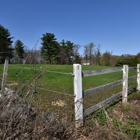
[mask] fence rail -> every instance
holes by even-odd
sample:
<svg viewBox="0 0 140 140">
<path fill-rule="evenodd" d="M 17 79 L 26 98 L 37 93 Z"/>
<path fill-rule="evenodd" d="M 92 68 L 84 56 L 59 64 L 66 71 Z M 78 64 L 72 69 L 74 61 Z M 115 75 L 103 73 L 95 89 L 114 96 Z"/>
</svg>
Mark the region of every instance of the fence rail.
<svg viewBox="0 0 140 140">
<path fill-rule="evenodd" d="M 89 108 L 84 111 L 84 117 L 85 117 L 97 110 L 106 105 L 110 103 L 119 97 L 123 96 L 122 95 L 122 92 L 118 92 L 120 93 L 114 95 L 110 97 L 95 105 Z M 129 91 L 133 89 L 137 87 L 136 86 L 132 86 L 128 88 L 128 92 Z"/>
<path fill-rule="evenodd" d="M 129 69 L 128 65 L 123 65 L 123 68 L 116 68 L 100 70 L 96 70 L 88 71 L 90 70 L 84 71 L 82 73 L 82 69 L 80 64 L 75 64 L 73 65 L 74 73 L 74 85 L 75 103 L 75 115 L 76 125 L 75 123 L 76 128 L 77 128 L 84 125 L 83 124 L 84 117 L 92 113 L 107 104 L 113 101 L 119 97 L 122 96 L 122 103 L 126 103 L 127 101 L 127 99 L 128 91 L 133 89 L 136 88 L 135 86 L 132 86 L 128 88 L 128 82 L 137 78 L 137 85 L 137 89 L 140 90 L 140 64 L 137 64 L 137 67 L 130 67 Z M 83 91 L 82 90 L 82 77 L 86 77 L 91 76 L 104 74 L 116 72 L 120 72 L 118 71 L 123 71 L 123 76 L 122 80 L 120 80 L 104 85 L 93 88 Z M 93 106 L 85 110 L 83 108 L 83 101 L 84 97 L 94 94 L 112 87 L 114 87 L 121 84 L 122 84 L 122 91 L 117 94 L 112 96 Z M 128 77 L 128 72 L 131 70 L 135 70 L 137 69 L 137 75 L 138 76 L 134 76 Z"/>
<path fill-rule="evenodd" d="M 113 82 L 105 85 L 96 87 L 88 90 L 83 91 L 84 95 L 82 96 L 85 97 L 95 93 L 100 92 L 107 89 L 121 84 L 122 82 L 122 80 L 118 80 L 118 81 Z"/>
<path fill-rule="evenodd" d="M 106 69 L 100 70 L 96 70 L 90 71 L 92 70 L 87 70 L 82 72 L 84 78 L 85 77 L 97 75 L 105 74 L 109 73 L 122 71 L 122 69 L 120 68 L 113 68 L 111 69 Z"/>
</svg>

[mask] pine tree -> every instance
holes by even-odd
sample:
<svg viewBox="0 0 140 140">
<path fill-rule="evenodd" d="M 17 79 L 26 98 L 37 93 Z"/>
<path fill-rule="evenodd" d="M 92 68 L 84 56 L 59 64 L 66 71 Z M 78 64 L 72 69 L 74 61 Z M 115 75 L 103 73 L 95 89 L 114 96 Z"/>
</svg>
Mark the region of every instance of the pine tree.
<svg viewBox="0 0 140 140">
<path fill-rule="evenodd" d="M 12 52 L 14 50 L 11 46 L 13 42 L 13 40 L 12 42 L 13 37 L 10 37 L 10 33 L 8 29 L 4 28 L 1 24 L 0 27 L 0 62 L 4 63 L 4 61 L 6 57 L 11 58 L 13 57 Z"/>
<path fill-rule="evenodd" d="M 54 63 L 52 62 L 57 60 L 57 56 L 59 52 L 59 44 L 56 40 L 55 35 L 50 33 L 47 33 L 42 35 L 44 36 L 41 38 L 42 42 L 41 44 L 42 44 L 41 50 L 41 54 L 43 58 L 44 59 L 50 63 L 50 64 Z"/>
<path fill-rule="evenodd" d="M 18 39 L 15 43 L 15 50 L 17 55 L 21 58 L 23 58 L 24 50 L 24 44 L 19 40 Z"/>
</svg>

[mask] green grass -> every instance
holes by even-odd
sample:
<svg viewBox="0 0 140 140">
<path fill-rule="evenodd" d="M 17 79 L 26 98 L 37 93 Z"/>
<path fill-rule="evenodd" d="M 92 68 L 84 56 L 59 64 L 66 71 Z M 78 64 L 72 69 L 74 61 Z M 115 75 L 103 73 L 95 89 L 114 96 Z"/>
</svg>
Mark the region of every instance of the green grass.
<svg viewBox="0 0 140 140">
<path fill-rule="evenodd" d="M 51 90 L 55 90 L 61 92 L 65 92 L 71 94 L 73 94 L 73 79 L 72 75 L 66 75 L 73 72 L 73 66 L 71 65 L 27 65 L 27 64 L 23 66 L 24 65 L 16 64 L 10 64 L 8 68 L 8 81 L 20 83 L 25 83 L 32 78 L 39 74 L 41 70 L 49 70 L 49 72 L 48 72 L 39 79 L 38 84 L 41 85 L 42 88 L 45 88 Z M 122 72 L 114 72 L 116 73 L 105 74 L 94 76 L 87 77 L 83 78 L 83 90 L 89 89 L 97 86 L 102 85 L 113 82 L 114 81 L 122 79 Z M 102 66 L 82 66 L 82 70 L 94 70 L 111 68 L 112 67 Z M 129 76 L 136 75 L 136 71 L 130 71 L 129 74 Z M 0 75 L 2 75 L 3 71 L 3 65 L 0 65 Z M 53 73 L 53 71 L 56 72 L 61 72 L 59 73 Z M 61 74 L 61 73 L 65 73 L 65 74 Z"/>
<path fill-rule="evenodd" d="M 73 96 L 74 95 L 73 88 L 73 76 L 69 73 L 73 73 L 73 66 L 71 65 L 39 65 L 41 64 L 33 65 L 26 64 L 24 66 L 20 64 L 9 64 L 8 71 L 8 76 L 7 83 L 11 82 L 15 83 L 19 83 L 19 86 L 10 86 L 10 88 L 20 88 L 22 84 L 24 84 L 28 83 L 26 87 L 22 89 L 22 92 L 28 92 L 26 91 L 32 88 L 35 88 L 36 92 L 34 100 L 39 102 L 39 107 L 40 105 L 43 109 L 51 104 L 56 101 L 59 100 L 65 101 L 68 106 L 69 104 L 69 109 L 68 108 L 60 107 L 59 111 L 55 106 L 51 106 L 52 108 L 59 112 L 61 109 L 61 111 L 68 110 L 72 110 L 73 106 L 74 97 Z M 114 73 L 98 75 L 96 76 L 86 77 L 82 79 L 83 83 L 83 90 L 89 89 L 98 86 L 113 82 L 117 80 L 123 79 L 122 78 L 122 72 L 114 72 Z M 122 90 L 122 86 L 121 85 L 114 88 L 109 89 L 105 91 L 90 96 L 84 99 L 84 107 L 87 108 L 109 97 L 114 94 L 118 93 Z M 82 70 L 94 70 L 111 68 L 113 67 L 103 66 L 82 66 Z M 46 70 L 46 72 L 37 82 L 31 79 L 39 74 L 42 70 Z M 136 75 L 136 71 L 131 71 L 130 70 L 129 75 L 130 76 Z M 2 77 L 3 69 L 3 65 L 0 65 L 0 74 Z M 129 85 L 134 84 L 136 84 L 136 80 L 132 81 L 134 82 L 129 83 Z M 58 92 L 53 92 L 53 91 L 57 91 Z"/>
<path fill-rule="evenodd" d="M 42 69 L 56 72 L 65 73 L 73 73 L 73 66 L 71 65 L 24 65 L 24 68 L 22 65 L 16 64 L 15 65 L 11 64 L 10 64 L 8 68 L 8 81 L 13 81 L 19 83 L 25 83 L 31 78 L 38 74 Z M 63 92 L 67 92 L 71 94 L 73 94 L 73 77 L 70 75 L 65 75 L 57 73 L 49 72 L 47 72 L 41 79 L 39 83 L 44 85 L 45 88 L 51 89 Z M 104 84 L 108 82 L 113 82 L 111 81 L 116 80 L 122 77 L 123 76 L 118 77 L 118 74 L 112 73 L 114 74 L 108 75 L 102 75 L 83 78 L 83 89 L 86 89 L 94 87 L 98 85 L 100 85 Z M 97 66 L 82 66 L 82 69 L 85 70 L 91 70 L 100 69 L 109 68 L 111 67 Z M 3 65 L 0 65 L 0 75 L 2 75 L 3 71 Z"/>
</svg>

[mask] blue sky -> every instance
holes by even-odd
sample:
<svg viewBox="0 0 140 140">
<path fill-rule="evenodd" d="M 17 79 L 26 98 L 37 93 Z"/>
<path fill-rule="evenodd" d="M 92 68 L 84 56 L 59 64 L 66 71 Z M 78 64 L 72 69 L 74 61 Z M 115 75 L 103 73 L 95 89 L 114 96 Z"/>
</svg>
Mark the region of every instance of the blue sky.
<svg viewBox="0 0 140 140">
<path fill-rule="evenodd" d="M 131 54 L 136 55 L 140 50 L 140 0 L 0 0 L 0 24 L 9 30 L 11 34 L 14 38 L 13 40 L 14 42 L 18 39 L 22 41 L 28 48 L 32 49 L 35 45 L 38 39 L 37 49 L 41 46 L 41 40 L 42 34 L 49 33 L 54 33 L 56 37 L 59 42 L 63 39 L 72 41 L 73 43 L 81 45 L 80 53 L 83 54 L 83 46 L 91 42 L 94 42 L 96 46 L 99 44 L 101 45 L 101 52 L 103 53 L 107 51 L 113 52 L 114 55 Z"/>
</svg>

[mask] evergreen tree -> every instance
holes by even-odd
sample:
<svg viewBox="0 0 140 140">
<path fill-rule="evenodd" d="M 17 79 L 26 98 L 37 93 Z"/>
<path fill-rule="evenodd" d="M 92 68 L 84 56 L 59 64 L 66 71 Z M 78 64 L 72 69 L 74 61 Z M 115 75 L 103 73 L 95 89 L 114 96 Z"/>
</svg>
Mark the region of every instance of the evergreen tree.
<svg viewBox="0 0 140 140">
<path fill-rule="evenodd" d="M 24 50 L 24 44 L 19 40 L 18 39 L 15 43 L 15 50 L 17 55 L 21 58 L 23 58 Z"/>
<path fill-rule="evenodd" d="M 57 61 L 57 56 L 59 52 L 59 44 L 56 40 L 55 35 L 50 33 L 43 34 L 43 37 L 41 38 L 42 42 L 41 44 L 42 44 L 41 50 L 41 54 L 43 58 L 44 59 L 50 63 L 51 65 L 53 61 Z"/>
<path fill-rule="evenodd" d="M 73 56 L 74 58 L 74 53 L 73 49 L 74 47 L 74 43 L 70 42 L 72 41 L 67 41 L 65 42 L 64 38 L 61 43 L 60 41 L 60 50 L 59 55 L 61 62 L 61 64 L 71 64 L 72 62 Z"/>
<path fill-rule="evenodd" d="M 140 52 L 138 54 L 137 52 L 137 56 L 136 54 L 138 61 L 139 64 L 140 62 Z"/>
<path fill-rule="evenodd" d="M 4 61 L 6 57 L 11 58 L 13 57 L 12 52 L 14 50 L 11 46 L 13 42 L 12 39 L 14 37 L 10 37 L 11 34 L 10 34 L 9 30 L 5 28 L 1 25 L 0 26 L 0 62 L 4 63 Z"/>
<path fill-rule="evenodd" d="M 70 41 L 66 41 L 66 53 L 69 65 L 70 64 L 72 63 L 72 60 L 74 56 L 73 47 L 74 49 L 74 43 L 73 43 Z"/>
<path fill-rule="evenodd" d="M 66 43 L 64 39 L 60 42 L 60 48 L 59 55 L 59 59 L 60 61 L 59 62 L 60 64 L 64 64 L 68 63 L 66 52 Z"/>
</svg>

